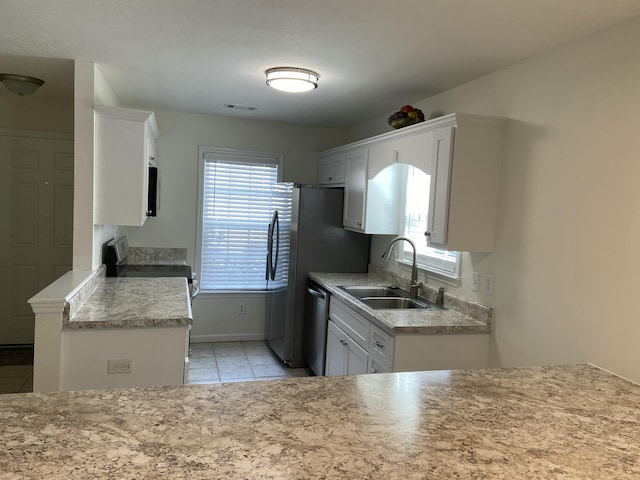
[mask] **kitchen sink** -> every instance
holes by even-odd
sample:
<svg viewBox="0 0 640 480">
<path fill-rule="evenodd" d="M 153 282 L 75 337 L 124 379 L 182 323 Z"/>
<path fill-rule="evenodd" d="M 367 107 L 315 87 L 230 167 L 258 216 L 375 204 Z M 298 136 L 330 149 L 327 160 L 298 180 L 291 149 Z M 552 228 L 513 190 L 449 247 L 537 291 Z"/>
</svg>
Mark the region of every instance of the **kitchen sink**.
<svg viewBox="0 0 640 480">
<path fill-rule="evenodd" d="M 400 289 L 387 286 L 341 286 L 340 288 L 347 293 L 358 298 L 369 297 L 401 297 L 403 296 Z"/>
<path fill-rule="evenodd" d="M 446 310 L 446 308 L 421 298 L 415 299 L 409 297 L 409 292 L 396 287 L 382 286 L 339 286 L 344 292 L 356 298 L 368 306 L 373 309 L 419 309 Z"/>
<path fill-rule="evenodd" d="M 401 297 L 366 297 L 361 299 L 362 302 L 374 309 L 421 309 L 444 310 L 444 307 L 421 300 Z"/>
<path fill-rule="evenodd" d="M 362 302 L 375 309 L 404 309 L 423 308 L 427 308 L 426 305 L 409 298 L 397 297 L 373 297 L 365 298 L 367 297 L 361 299 Z"/>
</svg>

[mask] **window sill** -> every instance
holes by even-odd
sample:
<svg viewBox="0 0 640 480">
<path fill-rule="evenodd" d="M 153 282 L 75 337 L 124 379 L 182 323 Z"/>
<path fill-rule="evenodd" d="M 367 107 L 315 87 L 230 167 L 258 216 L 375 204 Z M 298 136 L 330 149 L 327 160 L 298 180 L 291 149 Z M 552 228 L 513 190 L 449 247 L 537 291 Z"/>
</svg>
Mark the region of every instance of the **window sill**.
<svg viewBox="0 0 640 480">
<path fill-rule="evenodd" d="M 455 287 L 459 286 L 460 282 L 460 275 L 450 275 L 444 272 L 429 268 L 423 265 L 418 264 L 418 270 L 424 273 L 427 277 L 435 280 L 441 283 Z M 412 263 L 406 260 L 402 259 L 397 259 L 396 262 L 400 267 L 403 270 L 410 272 L 412 267 Z"/>
<path fill-rule="evenodd" d="M 252 290 L 248 291 L 234 290 L 200 290 L 196 298 L 228 298 L 237 296 L 248 297 L 264 297 L 270 292 L 264 291 L 258 291 Z"/>
</svg>

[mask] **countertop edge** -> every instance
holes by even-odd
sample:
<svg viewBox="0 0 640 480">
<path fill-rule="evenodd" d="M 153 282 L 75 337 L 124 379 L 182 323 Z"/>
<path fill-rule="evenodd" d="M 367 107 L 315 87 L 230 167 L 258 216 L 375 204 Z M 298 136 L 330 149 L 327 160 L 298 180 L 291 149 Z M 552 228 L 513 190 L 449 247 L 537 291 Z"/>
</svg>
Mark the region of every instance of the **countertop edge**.
<svg viewBox="0 0 640 480">
<path fill-rule="evenodd" d="M 330 272 L 309 272 L 308 277 L 330 292 L 335 297 L 355 310 L 377 326 L 389 333 L 394 335 L 411 334 L 488 334 L 492 332 L 491 325 L 479 321 L 449 308 L 448 311 L 460 317 L 465 323 L 464 325 L 448 325 L 444 324 L 403 326 L 393 325 L 385 320 L 381 312 L 393 312 L 396 316 L 403 311 L 391 310 L 374 310 L 343 291 L 334 283 L 328 283 L 325 277 Z M 374 274 L 360 273 L 362 274 L 344 274 L 344 281 L 337 282 L 342 286 L 367 283 L 388 284 L 381 276 Z M 441 315 L 440 311 L 424 311 L 424 315 L 432 316 Z M 355 278 L 359 279 L 357 284 L 346 278 Z"/>
<path fill-rule="evenodd" d="M 62 330 L 92 330 L 168 327 L 187 327 L 193 324 L 193 316 L 187 282 L 186 278 L 166 277 L 132 278 L 110 278 L 103 282 L 76 314 L 71 318 L 64 318 L 62 324 Z M 114 313 L 112 305 L 121 306 L 125 303 L 137 298 L 141 295 L 147 300 L 146 304 L 137 302 L 132 308 L 120 309 Z M 168 303 L 169 307 L 154 308 L 161 300 Z M 175 289 L 176 295 L 166 296 L 167 288 Z M 159 298 L 154 303 L 154 295 Z M 165 289 L 158 293 L 159 288 Z M 184 296 L 178 290 L 183 290 Z"/>
<path fill-rule="evenodd" d="M 187 316 L 183 318 L 165 318 L 161 319 L 149 318 L 130 320 L 115 320 L 93 321 L 76 320 L 64 321 L 62 326 L 63 330 L 86 330 L 101 329 L 124 328 L 139 328 L 162 327 L 173 327 L 188 326 L 193 324 L 193 320 Z"/>
</svg>

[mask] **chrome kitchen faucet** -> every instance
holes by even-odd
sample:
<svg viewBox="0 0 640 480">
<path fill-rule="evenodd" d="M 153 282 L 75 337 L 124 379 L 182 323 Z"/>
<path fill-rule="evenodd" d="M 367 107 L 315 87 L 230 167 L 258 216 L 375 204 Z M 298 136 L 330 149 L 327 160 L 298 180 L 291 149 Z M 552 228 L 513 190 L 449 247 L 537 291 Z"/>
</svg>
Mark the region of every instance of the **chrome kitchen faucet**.
<svg viewBox="0 0 640 480">
<path fill-rule="evenodd" d="M 415 244 L 414 245 L 413 241 L 406 237 L 398 236 L 391 241 L 386 249 L 382 255 L 382 260 L 387 261 L 390 255 L 393 245 L 397 242 L 401 240 L 407 241 L 411 246 L 413 250 L 413 256 L 411 277 L 410 292 L 410 298 L 416 299 L 418 296 L 419 289 L 424 285 L 420 282 L 420 284 L 417 279 L 418 275 L 417 264 L 417 256 Z"/>
</svg>

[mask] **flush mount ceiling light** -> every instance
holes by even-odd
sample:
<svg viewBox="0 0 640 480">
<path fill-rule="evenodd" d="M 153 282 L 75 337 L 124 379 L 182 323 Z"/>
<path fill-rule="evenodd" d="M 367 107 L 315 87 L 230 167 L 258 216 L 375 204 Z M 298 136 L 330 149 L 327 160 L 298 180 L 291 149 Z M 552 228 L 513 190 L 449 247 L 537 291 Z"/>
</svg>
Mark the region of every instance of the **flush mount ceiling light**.
<svg viewBox="0 0 640 480">
<path fill-rule="evenodd" d="M 0 74 L 0 80 L 5 86 L 9 90 L 21 96 L 34 93 L 40 86 L 44 84 L 43 80 L 34 77 L 12 74 Z"/>
<path fill-rule="evenodd" d="M 266 70 L 266 84 L 276 89 L 283 91 L 296 93 L 309 91 L 317 88 L 319 78 L 318 74 L 310 70 L 290 67 L 278 67 Z"/>
</svg>

